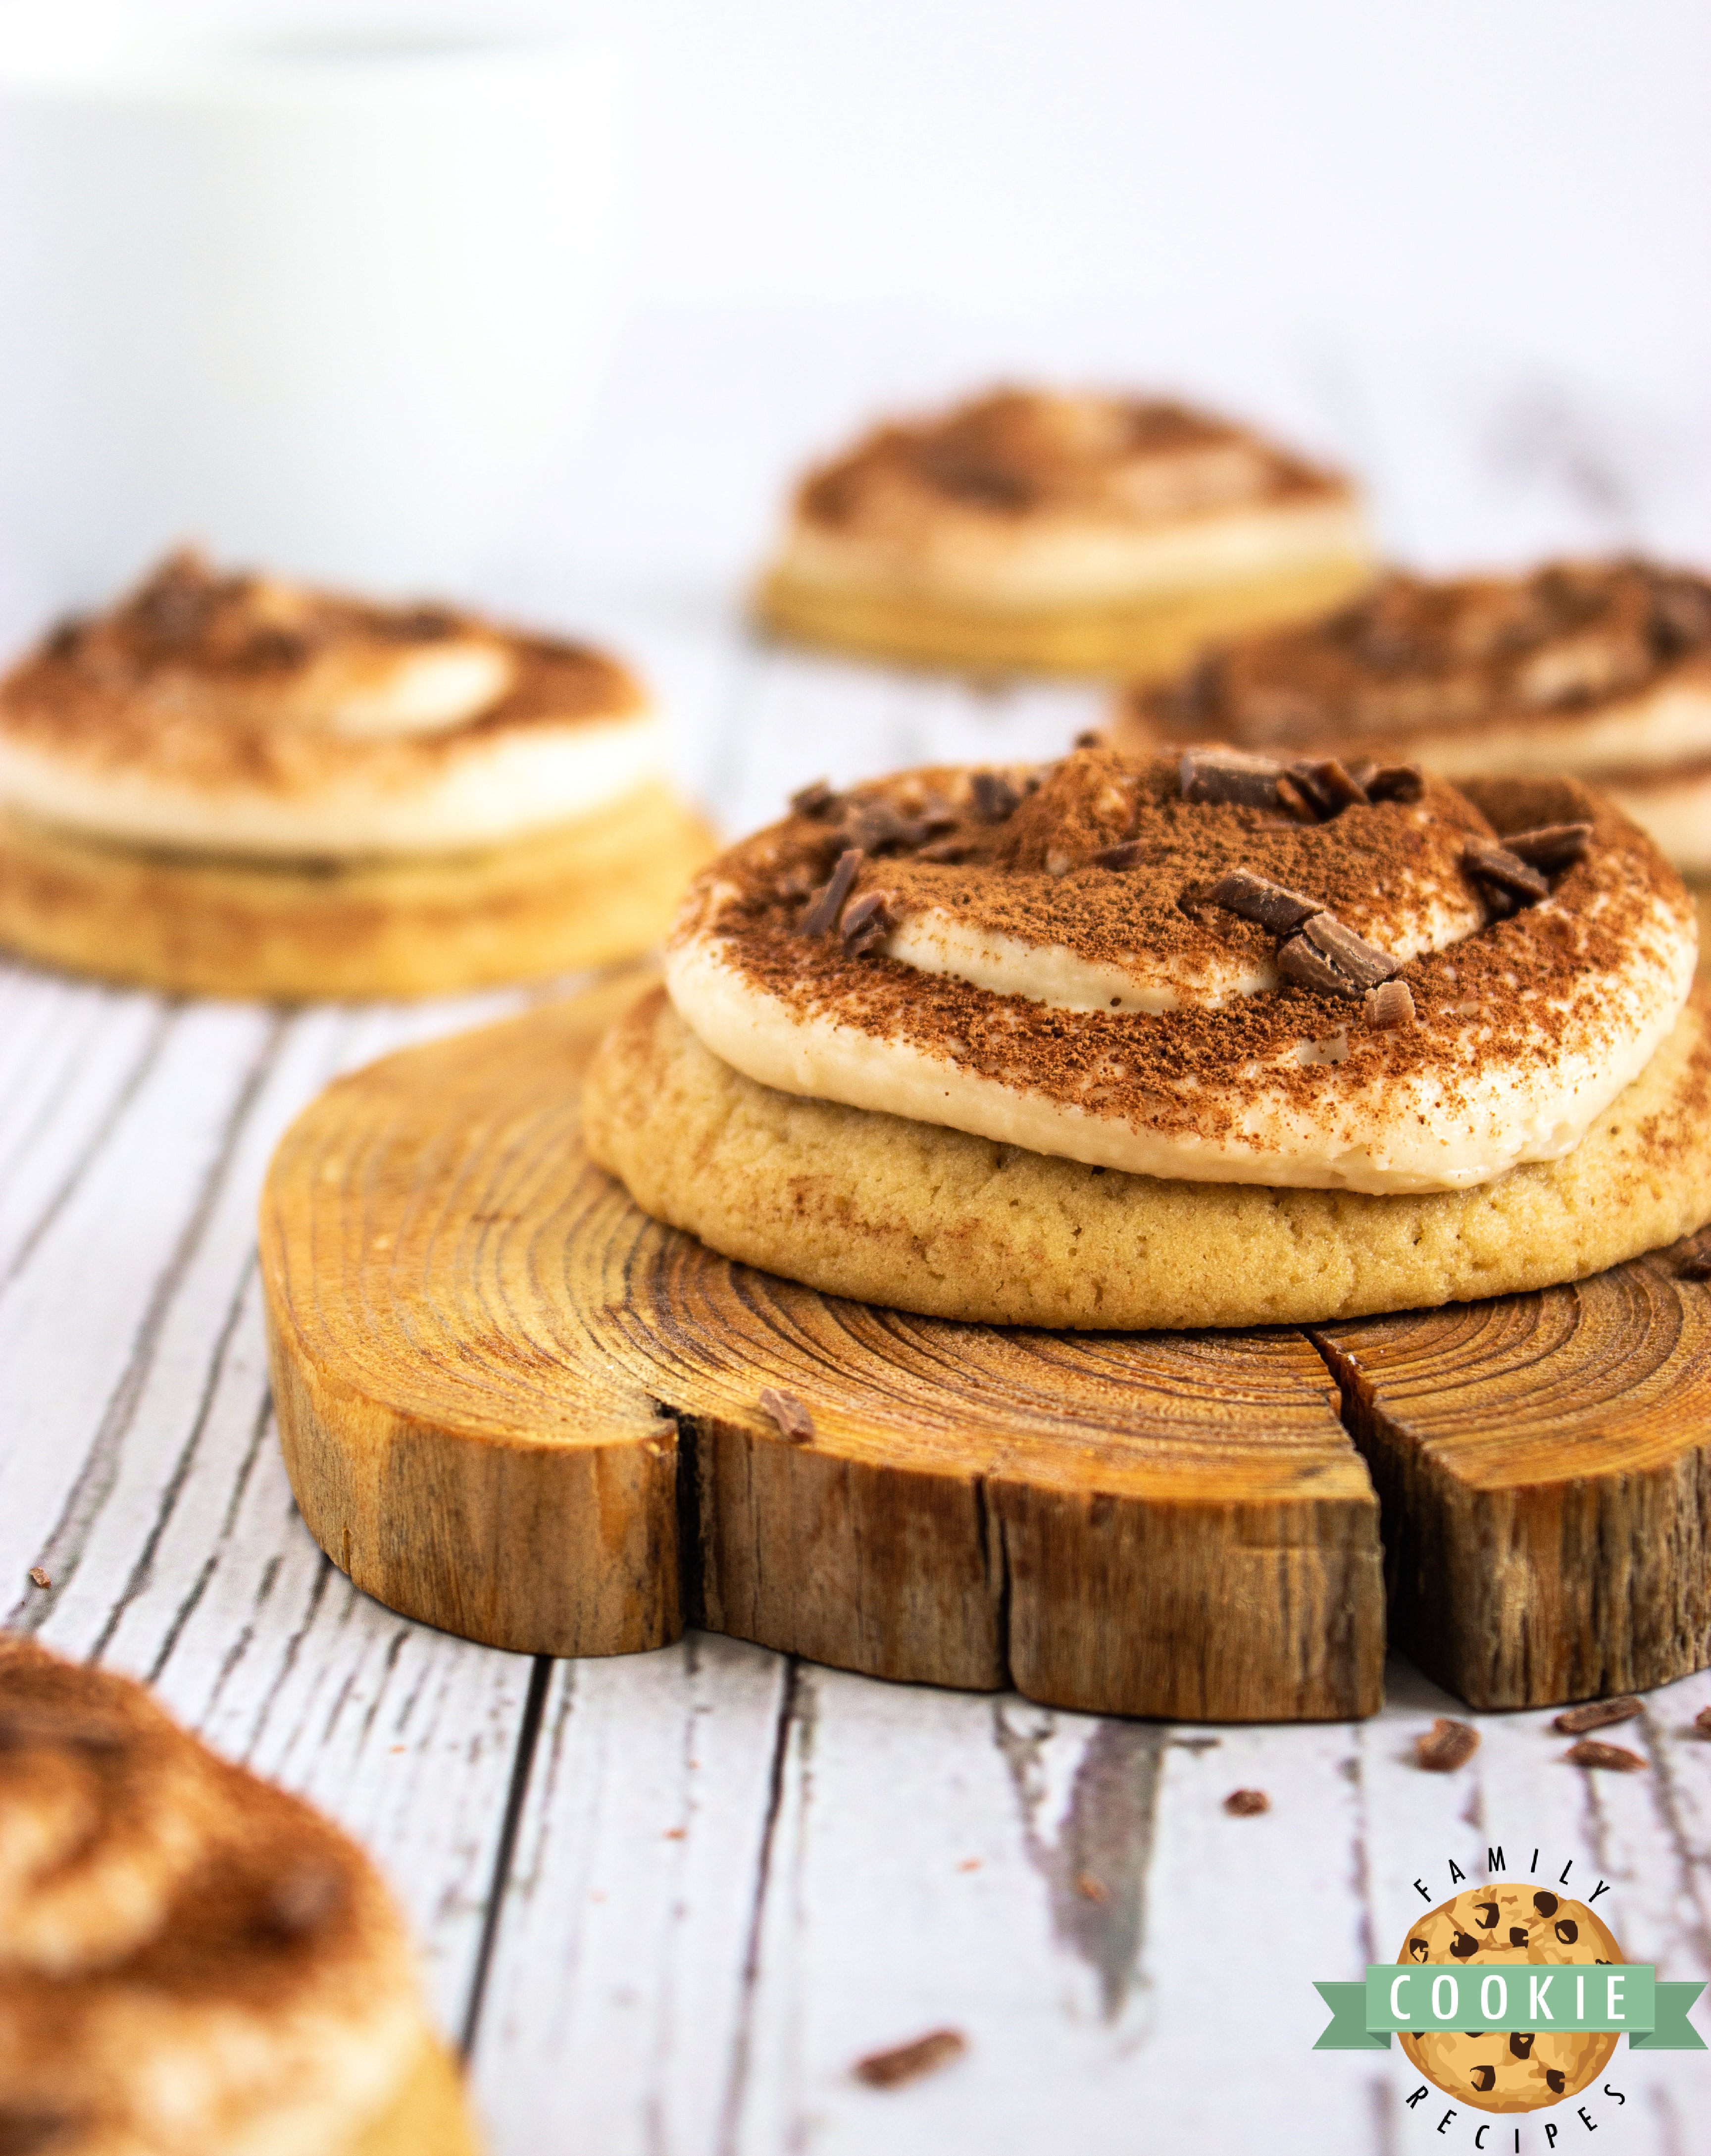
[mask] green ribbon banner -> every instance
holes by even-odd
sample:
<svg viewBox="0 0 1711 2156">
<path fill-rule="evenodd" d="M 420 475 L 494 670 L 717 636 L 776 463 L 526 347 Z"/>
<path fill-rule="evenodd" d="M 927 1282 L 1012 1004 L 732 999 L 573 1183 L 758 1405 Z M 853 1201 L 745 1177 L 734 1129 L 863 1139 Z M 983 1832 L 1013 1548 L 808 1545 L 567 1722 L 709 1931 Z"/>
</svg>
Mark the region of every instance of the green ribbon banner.
<svg viewBox="0 0 1711 2156">
<path fill-rule="evenodd" d="M 1687 2015 L 1705 1985 L 1700 1982 L 1660 1982 L 1652 1964 L 1518 1964 L 1504 1970 L 1437 1963 L 1369 1965 L 1364 1981 L 1315 1983 L 1333 2017 L 1314 2048 L 1386 2050 L 1393 2030 L 1427 2031 L 1540 2030 L 1626 2032 L 1633 2049 L 1700 2050 L 1707 2046 Z"/>
</svg>

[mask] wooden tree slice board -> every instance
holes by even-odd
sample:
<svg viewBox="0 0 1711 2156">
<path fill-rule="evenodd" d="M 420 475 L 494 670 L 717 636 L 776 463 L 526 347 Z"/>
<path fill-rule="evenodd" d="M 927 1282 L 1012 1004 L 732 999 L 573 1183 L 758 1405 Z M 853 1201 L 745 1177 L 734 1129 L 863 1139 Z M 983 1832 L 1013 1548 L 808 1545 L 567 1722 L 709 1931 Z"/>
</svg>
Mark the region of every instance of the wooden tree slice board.
<svg viewBox="0 0 1711 2156">
<path fill-rule="evenodd" d="M 693 1623 L 883 1677 L 996 1688 L 1090 1711 L 1220 1721 L 1365 1715 L 1379 1706 L 1386 1628 L 1379 1495 L 1386 1502 L 1401 1635 L 1428 1666 L 1488 1704 L 1526 1704 L 1600 1690 L 1613 1661 L 1608 1605 L 1628 1596 L 1623 1683 L 1657 1681 L 1711 1660 L 1703 1546 L 1686 1529 L 1711 1430 L 1707 1295 L 1648 1261 L 1581 1289 L 1345 1327 L 1197 1334 L 1067 1334 L 966 1326 L 842 1301 L 729 1261 L 643 1216 L 581 1148 L 579 1080 L 602 1029 L 643 984 L 633 976 L 587 998 L 392 1057 L 330 1087 L 282 1141 L 262 1201 L 261 1242 L 276 1404 L 291 1483 L 310 1532 L 358 1585 L 397 1609 L 491 1645 L 562 1656 L 628 1652 L 664 1645 Z M 759 1404 L 765 1388 L 795 1394 L 812 1411 L 812 1438 L 792 1442 Z M 1644 1372 L 1643 1399 L 1608 1441 L 1596 1427 L 1622 1374 Z M 1526 1378 L 1514 1338 L 1547 1339 L 1567 1390 Z M 1585 1607 L 1606 1638 L 1547 1645 Z M 1622 1330 L 1603 1360 L 1573 1346 L 1585 1327 Z M 1544 1543 L 1575 1507 L 1598 1538 Z M 1642 1550 L 1667 1510 L 1674 1543 Z"/>
</svg>

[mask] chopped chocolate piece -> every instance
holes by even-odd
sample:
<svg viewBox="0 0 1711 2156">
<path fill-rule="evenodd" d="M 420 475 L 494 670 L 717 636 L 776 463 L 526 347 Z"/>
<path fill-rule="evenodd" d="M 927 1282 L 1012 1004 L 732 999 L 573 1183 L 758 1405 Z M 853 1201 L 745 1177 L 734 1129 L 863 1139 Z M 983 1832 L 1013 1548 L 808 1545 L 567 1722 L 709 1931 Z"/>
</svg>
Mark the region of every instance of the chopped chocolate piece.
<svg viewBox="0 0 1711 2156">
<path fill-rule="evenodd" d="M 1564 2071 L 1557 2068 L 1545 2068 L 1545 2078 L 1547 2086 L 1552 2094 L 1560 2096 L 1564 2093 L 1566 2085 L 1566 2076 Z"/>
<path fill-rule="evenodd" d="M 1277 956 L 1279 973 L 1316 994 L 1351 996 L 1358 993 L 1342 974 L 1315 950 L 1301 934 L 1283 943 Z"/>
<path fill-rule="evenodd" d="M 884 938 L 896 925 L 888 909 L 889 893 L 873 890 L 849 901 L 840 920 L 840 932 L 846 952 L 853 957 L 863 956 Z"/>
<path fill-rule="evenodd" d="M 907 2044 L 867 2056 L 857 2062 L 853 2071 L 857 2077 L 873 2088 L 895 2087 L 944 2067 L 967 2051 L 967 2040 L 960 2031 L 947 2028 L 932 2031 Z"/>
<path fill-rule="evenodd" d="M 1470 1958 L 1479 1952 L 1479 1943 L 1473 1935 L 1460 1932 L 1451 1944 L 1450 1952 L 1452 1958 L 1460 1960 Z"/>
<path fill-rule="evenodd" d="M 1411 1957 L 1416 1963 L 1424 1962 L 1429 1958 L 1430 1949 L 1428 1942 L 1422 1938 L 1416 1937 L 1408 1940 L 1408 1951 Z"/>
<path fill-rule="evenodd" d="M 1391 800 L 1410 803 L 1419 800 L 1424 790 L 1423 773 L 1416 765 L 1404 765 L 1379 767 L 1364 783 L 1368 800 L 1373 803 Z"/>
<path fill-rule="evenodd" d="M 1711 1280 L 1711 1226 L 1701 1229 L 1677 1246 L 1673 1269 L 1677 1277 L 1693 1281 Z"/>
<path fill-rule="evenodd" d="M 1142 841 L 1129 840 L 1101 848 L 1090 857 L 1092 865 L 1114 870 L 1124 870 L 1140 865 L 1145 857 L 1146 850 Z"/>
<path fill-rule="evenodd" d="M 1549 896 L 1550 886 L 1544 875 L 1503 845 L 1473 841 L 1464 849 L 1462 859 L 1464 871 L 1479 883 L 1529 903 Z"/>
<path fill-rule="evenodd" d="M 1559 1897 L 1545 1890 L 1534 1892 L 1533 1899 L 1534 1906 L 1540 1917 L 1547 1920 L 1553 1917 L 1560 1905 Z"/>
<path fill-rule="evenodd" d="M 1509 1943 L 1512 1948 L 1525 1948 L 1529 1943 L 1529 1934 L 1525 1926 L 1512 1926 L 1509 1933 Z"/>
<path fill-rule="evenodd" d="M 979 770 L 973 774 L 970 785 L 971 801 L 975 814 L 981 822 L 990 824 L 1006 821 L 1019 805 L 1021 798 L 1012 783 L 1000 773 Z"/>
<path fill-rule="evenodd" d="M 1265 1791 L 1255 1789 L 1238 1788 L 1229 1794 L 1224 1800 L 1223 1808 L 1228 1815 L 1237 1817 L 1258 1816 L 1270 1810 L 1270 1798 Z"/>
<path fill-rule="evenodd" d="M 1480 1928 L 1488 1930 L 1493 1929 L 1497 1925 L 1500 1912 L 1497 1901 L 1492 1900 L 1478 1904 Z"/>
<path fill-rule="evenodd" d="M 1578 1941 L 1579 1929 L 1577 1922 L 1570 1918 L 1558 1919 L 1554 1927 L 1555 1936 L 1560 1943 L 1571 1946 Z"/>
<path fill-rule="evenodd" d="M 1470 2078 L 1476 2092 L 1488 2093 L 1494 2086 L 1496 2069 L 1490 2063 L 1480 2063 L 1470 2069 Z"/>
<path fill-rule="evenodd" d="M 1185 751 L 1179 767 L 1182 797 L 1191 801 L 1274 808 L 1279 805 L 1278 780 L 1283 774 L 1282 767 L 1274 760 L 1226 748 Z"/>
<path fill-rule="evenodd" d="M 1529 2059 L 1536 2032 L 1526 2031 L 1512 2032 L 1508 2038 L 1511 2055 L 1519 2060 Z"/>
<path fill-rule="evenodd" d="M 1286 938 L 1313 916 L 1325 911 L 1323 905 L 1240 867 L 1226 874 L 1206 894 L 1207 902 L 1254 922 L 1273 935 Z"/>
<path fill-rule="evenodd" d="M 871 857 L 894 848 L 912 848 L 924 834 L 915 821 L 899 814 L 889 803 L 882 800 L 866 802 L 846 810 L 840 834 L 846 846 L 855 847 Z"/>
<path fill-rule="evenodd" d="M 311 1861 L 300 1861 L 270 1883 L 264 1906 L 257 1917 L 257 1928 L 284 1939 L 300 1938 L 317 1929 L 330 1916 L 341 1897 L 341 1881 L 332 1865 Z"/>
<path fill-rule="evenodd" d="M 1416 1014 L 1411 992 L 1406 982 L 1393 978 L 1367 992 L 1365 1007 L 1368 1025 L 1375 1030 L 1386 1030 L 1415 1024 Z"/>
<path fill-rule="evenodd" d="M 1582 1738 L 1570 1748 L 1564 1756 L 1566 1762 L 1585 1768 L 1628 1772 L 1643 1768 L 1647 1763 L 1643 1757 L 1627 1748 L 1590 1738 Z"/>
<path fill-rule="evenodd" d="M 1350 805 L 1365 805 L 1369 798 L 1365 788 L 1337 758 L 1293 762 L 1286 767 L 1286 774 L 1321 819 L 1329 819 Z"/>
<path fill-rule="evenodd" d="M 829 934 L 838 920 L 864 856 L 860 848 L 848 848 L 841 853 L 828 880 L 812 898 L 798 919 L 797 927 L 801 933 L 813 936 Z"/>
<path fill-rule="evenodd" d="M 774 1422 L 782 1435 L 794 1442 L 805 1443 L 812 1440 L 815 1433 L 812 1414 L 804 1402 L 792 1393 L 768 1386 L 760 1393 L 757 1403 L 762 1411 Z"/>
<path fill-rule="evenodd" d="M 1592 827 L 1589 822 L 1545 826 L 1506 837 L 1502 844 L 1509 854 L 1547 875 L 1555 873 L 1587 857 Z"/>
<path fill-rule="evenodd" d="M 922 861 L 942 864 L 951 864 L 964 860 L 971 849 L 966 842 L 952 839 L 944 839 L 925 845 L 919 850 L 915 858 Z"/>
<path fill-rule="evenodd" d="M 788 806 L 794 814 L 816 819 L 826 817 L 834 810 L 839 798 L 824 778 L 810 783 L 789 796 Z"/>
<path fill-rule="evenodd" d="M 1416 1739 L 1416 1764 L 1431 1772 L 1452 1772 L 1464 1763 L 1479 1746 L 1479 1733 L 1471 1726 L 1453 1719 L 1438 1717 L 1430 1730 Z"/>
<path fill-rule="evenodd" d="M 1632 1696 L 1619 1696 L 1578 1706 L 1556 1716 L 1552 1727 L 1563 1733 L 1579 1735 L 1593 1729 L 1634 1718 L 1643 1712 L 1642 1701 Z"/>
<path fill-rule="evenodd" d="M 1329 911 L 1319 911 L 1304 922 L 1301 934 L 1314 946 L 1319 955 L 1334 965 L 1350 984 L 1341 993 L 1356 996 L 1391 978 L 1399 969 L 1400 963 L 1349 930 Z"/>
<path fill-rule="evenodd" d="M 28 1576 L 33 1585 L 41 1589 L 51 1589 L 53 1583 L 51 1577 L 44 1567 L 38 1565 L 30 1568 Z"/>
</svg>

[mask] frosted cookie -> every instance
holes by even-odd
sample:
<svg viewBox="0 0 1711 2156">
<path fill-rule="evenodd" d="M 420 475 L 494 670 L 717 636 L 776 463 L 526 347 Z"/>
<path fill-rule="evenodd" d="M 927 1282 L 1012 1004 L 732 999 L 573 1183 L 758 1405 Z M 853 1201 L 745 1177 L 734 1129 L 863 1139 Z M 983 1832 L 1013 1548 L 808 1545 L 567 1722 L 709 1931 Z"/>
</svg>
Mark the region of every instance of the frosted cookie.
<svg viewBox="0 0 1711 2156">
<path fill-rule="evenodd" d="M 86 2156 L 474 2156 L 474 2143 L 457 2075 L 426 2021 L 407 1937 L 385 1890 L 361 1851 L 308 1806 L 207 1752 L 131 1681 L 63 1661 L 27 1641 L 0 1636 L 0 2123 L 8 2148 Z"/>
<path fill-rule="evenodd" d="M 1132 748 L 1217 740 L 1284 759 L 1334 754 L 1346 762 L 1412 760 L 1450 779 L 1503 772 L 1572 774 L 1605 790 L 1688 875 L 1711 877 L 1711 580 L 1696 572 L 1628 561 L 1549 565 L 1524 578 L 1437 582 L 1393 575 L 1367 598 L 1311 626 L 1244 638 L 1212 654 L 1173 685 L 1138 689 L 1124 701 L 1117 739 Z"/>
<path fill-rule="evenodd" d="M 807 477 L 795 495 L 786 538 L 757 597 L 762 622 L 785 635 L 869 656 L 976 671 L 1144 676 L 1171 670 L 1214 636 L 1317 614 L 1365 585 L 1373 572 L 1369 542 L 1352 484 L 1239 426 L 1176 403 L 1140 398 L 1004 389 L 936 416 L 883 425 Z"/>
<path fill-rule="evenodd" d="M 101 975 L 181 991 L 280 996 L 414 994 L 549 973 L 632 953 L 653 941 L 708 841 L 664 783 L 660 721 L 632 675 L 598 652 L 437 608 L 387 608 L 255 576 L 218 576 L 194 555 L 177 554 L 109 614 L 63 626 L 0 682 L 0 941 L 26 955 Z"/>
<path fill-rule="evenodd" d="M 1524 1885 L 1501 1882 L 1463 1892 L 1413 1924 L 1397 1962 L 1426 1964 L 1452 1962 L 1504 1973 L 1531 1967 L 1621 1964 L 1625 1957 L 1599 1917 L 1586 1904 Z M 1580 2092 L 1602 2072 L 1619 2044 L 1618 2032 L 1443 2032 L 1430 2030 L 1398 2034 L 1402 2051 L 1445 2092 L 1472 2107 L 1493 2113 L 1530 2111 Z"/>
<path fill-rule="evenodd" d="M 840 796 L 811 790 L 789 819 L 720 857 L 693 886 L 667 949 L 668 1000 L 639 1007 L 604 1045 L 587 1082 L 587 1142 L 644 1209 L 729 1254 L 827 1291 L 940 1317 L 1116 1329 L 1309 1321 L 1483 1296 L 1581 1277 L 1668 1241 L 1711 1218 L 1711 1044 L 1704 1006 L 1688 1004 L 1697 933 L 1686 891 L 1641 832 L 1572 783 L 1522 781 L 1457 790 L 1402 766 L 1305 794 L 1274 764 L 1227 754 L 1137 759 L 1089 748 L 1043 770 L 915 772 Z"/>
</svg>

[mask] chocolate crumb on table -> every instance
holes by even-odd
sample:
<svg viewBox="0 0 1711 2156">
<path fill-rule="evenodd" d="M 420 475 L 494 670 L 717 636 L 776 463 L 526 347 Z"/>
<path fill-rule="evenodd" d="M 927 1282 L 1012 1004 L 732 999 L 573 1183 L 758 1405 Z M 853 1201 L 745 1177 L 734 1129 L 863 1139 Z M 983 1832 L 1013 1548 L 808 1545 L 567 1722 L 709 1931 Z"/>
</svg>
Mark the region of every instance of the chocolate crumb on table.
<svg viewBox="0 0 1711 2156">
<path fill-rule="evenodd" d="M 891 2088 L 943 2068 L 967 2051 L 967 2039 L 959 2030 L 946 2028 L 935 2030 L 904 2045 L 866 2056 L 857 2062 L 853 2070 L 856 2077 L 872 2087 Z"/>
<path fill-rule="evenodd" d="M 1583 1704 L 1560 1713 L 1554 1719 L 1553 1728 L 1564 1733 L 1577 1736 L 1594 1729 L 1634 1718 L 1642 1712 L 1642 1702 L 1632 1696 L 1624 1695 Z"/>
<path fill-rule="evenodd" d="M 1255 1789 L 1238 1788 L 1229 1794 L 1224 1800 L 1223 1808 L 1227 1813 L 1234 1817 L 1256 1816 L 1270 1810 L 1270 1799 L 1266 1792 Z"/>
<path fill-rule="evenodd" d="M 28 1575 L 31 1582 L 38 1589 L 48 1589 L 53 1586 L 52 1578 L 44 1568 L 38 1565 L 30 1568 Z"/>
<path fill-rule="evenodd" d="M 1479 1733 L 1471 1726 L 1452 1718 L 1437 1717 L 1430 1730 L 1416 1739 L 1416 1763 L 1427 1772 L 1452 1772 L 1468 1761 L 1480 1744 Z"/>
<path fill-rule="evenodd" d="M 1566 1762 L 1584 1768 L 1631 1772 L 1645 1768 L 1647 1763 L 1642 1756 L 1626 1748 L 1590 1738 L 1582 1738 L 1569 1748 L 1564 1758 Z"/>
<path fill-rule="evenodd" d="M 801 1399 L 791 1392 L 769 1387 L 761 1392 L 757 1404 L 785 1436 L 794 1442 L 805 1443 L 814 1438 L 815 1428 L 811 1411 Z"/>
</svg>

